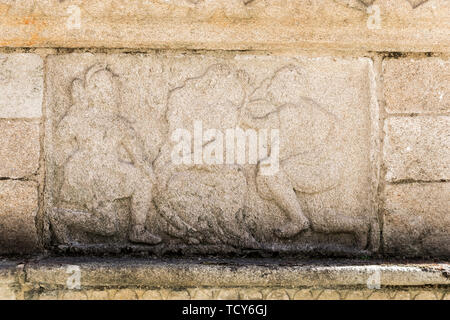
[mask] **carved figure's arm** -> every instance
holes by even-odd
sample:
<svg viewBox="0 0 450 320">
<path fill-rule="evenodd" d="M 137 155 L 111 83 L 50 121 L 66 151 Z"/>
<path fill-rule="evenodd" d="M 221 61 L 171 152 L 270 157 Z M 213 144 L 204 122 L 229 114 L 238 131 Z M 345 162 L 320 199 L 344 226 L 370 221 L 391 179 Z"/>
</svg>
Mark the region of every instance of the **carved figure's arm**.
<svg viewBox="0 0 450 320">
<path fill-rule="evenodd" d="M 78 147 L 78 145 L 73 127 L 76 120 L 69 116 L 65 116 L 61 121 L 58 126 L 54 137 L 56 146 L 60 151 L 53 153 L 55 162 L 57 166 L 63 165 Z"/>
<path fill-rule="evenodd" d="M 270 123 L 274 120 L 271 116 L 277 112 L 277 107 L 270 103 L 264 100 L 257 100 L 247 104 L 243 109 L 241 113 L 241 118 L 240 125 L 244 128 L 250 128 L 257 129 L 266 128 L 270 127 Z M 273 126 L 277 124 L 272 123 Z"/>
<path fill-rule="evenodd" d="M 143 173 L 149 177 L 150 179 L 154 180 L 155 178 L 152 167 L 148 163 L 149 161 L 145 155 L 142 147 L 142 143 L 135 134 L 133 130 L 127 129 L 125 135 L 121 142 L 121 146 L 125 149 L 129 157 L 136 167 L 143 171 Z"/>
</svg>

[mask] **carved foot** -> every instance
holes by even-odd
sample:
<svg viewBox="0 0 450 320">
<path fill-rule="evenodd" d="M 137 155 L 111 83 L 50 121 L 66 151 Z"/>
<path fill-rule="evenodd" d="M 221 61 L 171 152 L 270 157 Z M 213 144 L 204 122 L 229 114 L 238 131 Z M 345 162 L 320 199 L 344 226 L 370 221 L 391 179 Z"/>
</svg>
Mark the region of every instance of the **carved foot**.
<svg viewBox="0 0 450 320">
<path fill-rule="evenodd" d="M 303 216 L 302 216 L 295 220 L 296 221 L 291 221 L 287 223 L 280 228 L 275 230 L 275 233 L 278 237 L 283 238 L 289 238 L 294 236 L 304 230 L 308 229 L 310 226 L 310 224 L 307 218 Z"/>
<path fill-rule="evenodd" d="M 129 235 L 129 238 L 131 242 L 137 243 L 150 244 L 152 245 L 157 244 L 161 242 L 161 238 L 158 236 L 154 235 L 150 232 L 143 226 L 139 225 L 135 225 L 132 229 Z"/>
</svg>

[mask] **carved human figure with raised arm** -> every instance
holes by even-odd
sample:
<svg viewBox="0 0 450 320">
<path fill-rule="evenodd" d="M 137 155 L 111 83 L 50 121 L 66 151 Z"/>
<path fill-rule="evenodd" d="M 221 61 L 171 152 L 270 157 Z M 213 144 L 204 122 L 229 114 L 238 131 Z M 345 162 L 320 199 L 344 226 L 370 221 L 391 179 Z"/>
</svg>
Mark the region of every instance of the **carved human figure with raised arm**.
<svg viewBox="0 0 450 320">
<path fill-rule="evenodd" d="M 69 210 L 59 209 L 53 215 L 55 230 L 63 226 L 105 236 L 114 235 L 117 231 L 117 214 L 114 209 L 114 200 L 128 198 L 130 202 L 130 217 L 129 240 L 136 243 L 155 244 L 161 241 L 160 237 L 149 232 L 145 226 L 147 215 L 156 213 L 152 203 L 152 191 L 155 180 L 151 164 L 144 150 L 142 141 L 127 119 L 120 114 L 119 107 L 120 100 L 117 81 L 113 73 L 104 65 L 96 64 L 87 71 L 84 79 L 75 79 L 72 83 L 72 105 L 57 126 L 55 138 L 56 146 L 62 151 L 57 153 L 56 165 L 64 172 L 59 182 L 59 194 L 57 198 L 60 202 L 82 205 L 84 210 Z M 55 232 L 63 237 L 66 232 Z"/>
</svg>

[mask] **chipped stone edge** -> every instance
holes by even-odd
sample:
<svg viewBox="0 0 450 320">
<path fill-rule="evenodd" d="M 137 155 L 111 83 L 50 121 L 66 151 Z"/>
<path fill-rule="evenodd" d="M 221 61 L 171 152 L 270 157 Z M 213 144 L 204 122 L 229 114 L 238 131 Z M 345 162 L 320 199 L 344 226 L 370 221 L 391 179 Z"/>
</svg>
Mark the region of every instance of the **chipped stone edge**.
<svg viewBox="0 0 450 320">
<path fill-rule="evenodd" d="M 20 300 L 25 299 L 34 299 L 49 296 L 60 298 L 68 294 L 74 297 L 85 296 L 89 292 L 108 292 L 112 290 L 127 291 L 146 290 L 157 291 L 162 298 L 166 295 L 176 297 L 179 290 L 199 290 L 203 288 L 212 292 L 218 290 L 233 291 L 238 297 L 240 290 L 255 290 L 259 292 L 286 290 L 334 291 L 339 296 L 346 295 L 351 292 L 369 296 L 380 289 L 381 297 L 388 298 L 401 291 L 421 293 L 431 291 L 446 297 L 450 292 L 450 264 L 446 262 L 432 264 L 426 263 L 396 263 L 382 262 L 367 264 L 360 261 L 335 261 L 331 263 L 322 261 L 301 261 L 295 265 L 281 265 L 273 260 L 171 260 L 154 260 L 138 258 L 72 258 L 50 258 L 24 264 L 20 262 L 8 261 L 0 261 L 0 290 L 6 288 L 7 296 Z M 71 274 L 68 270 L 69 265 L 80 269 L 81 287 L 73 291 L 67 287 L 68 280 Z M 374 275 L 379 275 L 379 288 L 369 287 Z"/>
<path fill-rule="evenodd" d="M 212 262 L 204 264 L 190 261 L 176 261 L 166 262 L 162 261 L 128 260 L 104 260 L 85 262 L 70 259 L 62 262 L 50 261 L 25 266 L 26 281 L 31 284 L 55 286 L 65 286 L 67 281 L 67 266 L 76 265 L 80 267 L 81 275 L 81 285 L 85 287 L 116 287 L 129 286 L 166 287 L 196 287 L 200 286 L 211 287 L 305 287 L 366 286 L 368 280 L 374 273 L 379 272 L 382 286 L 414 286 L 437 285 L 450 285 L 450 279 L 448 275 L 450 264 L 431 265 L 427 264 L 409 265 L 372 264 L 364 265 L 305 265 L 283 266 L 272 264 L 252 264 L 252 262 L 235 264 L 225 262 L 225 264 Z"/>
</svg>

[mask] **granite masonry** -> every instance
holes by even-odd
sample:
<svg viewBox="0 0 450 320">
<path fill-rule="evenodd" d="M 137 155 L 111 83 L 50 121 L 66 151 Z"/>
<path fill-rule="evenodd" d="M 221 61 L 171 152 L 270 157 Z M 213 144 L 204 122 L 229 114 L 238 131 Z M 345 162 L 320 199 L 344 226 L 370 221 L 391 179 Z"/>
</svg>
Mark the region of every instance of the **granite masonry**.
<svg viewBox="0 0 450 320">
<path fill-rule="evenodd" d="M 76 254 L 83 256 L 135 254 L 164 258 L 217 257 L 312 257 L 366 259 L 450 259 L 450 2 L 446 0 L 239 0 L 55 1 L 0 1 L 0 254 L 10 257 Z M 46 280 L 45 272 L 59 275 L 54 262 L 35 265 L 6 260 L 0 264 L 0 299 L 76 298 L 212 298 L 228 297 L 239 298 L 374 298 L 373 292 L 328 283 L 320 286 L 294 282 L 290 292 L 288 281 L 291 270 L 280 266 L 271 284 L 254 279 L 241 288 L 236 281 L 213 283 L 176 283 L 157 290 L 152 282 L 141 290 L 136 282 L 123 289 L 112 277 L 97 278 L 81 291 L 66 291 L 57 280 Z M 378 291 L 379 297 L 448 299 L 448 278 L 430 281 L 426 273 L 424 283 L 401 282 L 395 290 Z M 177 263 L 141 268 L 171 275 Z M 122 272 L 130 267 L 122 260 L 111 272 Z M 227 275 L 227 269 L 204 269 L 212 274 Z M 96 273 L 96 261 L 82 266 Z M 38 283 L 45 283 L 46 292 L 37 291 Z M 436 291 L 425 286 L 438 284 Z"/>
</svg>

